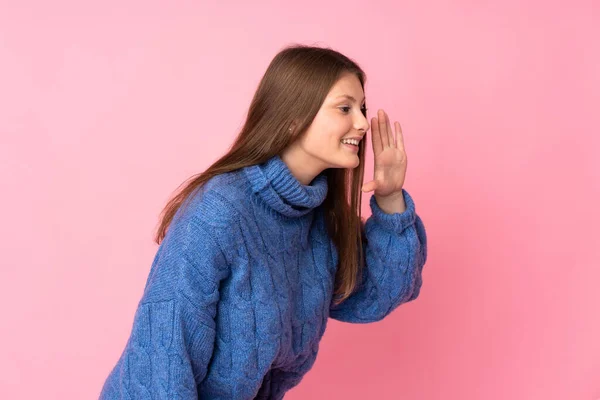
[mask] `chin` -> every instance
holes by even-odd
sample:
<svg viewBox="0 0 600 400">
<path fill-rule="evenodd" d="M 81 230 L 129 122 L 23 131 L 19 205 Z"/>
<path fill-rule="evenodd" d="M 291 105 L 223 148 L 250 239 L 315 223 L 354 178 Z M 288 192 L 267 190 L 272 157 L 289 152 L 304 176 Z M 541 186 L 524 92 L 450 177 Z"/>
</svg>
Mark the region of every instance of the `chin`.
<svg viewBox="0 0 600 400">
<path fill-rule="evenodd" d="M 360 165 L 360 159 L 357 154 L 355 157 L 354 155 L 354 160 L 352 160 L 352 156 L 345 156 L 343 162 L 336 162 L 330 163 L 335 166 L 333 167 L 336 168 L 342 168 L 353 169 Z"/>
</svg>

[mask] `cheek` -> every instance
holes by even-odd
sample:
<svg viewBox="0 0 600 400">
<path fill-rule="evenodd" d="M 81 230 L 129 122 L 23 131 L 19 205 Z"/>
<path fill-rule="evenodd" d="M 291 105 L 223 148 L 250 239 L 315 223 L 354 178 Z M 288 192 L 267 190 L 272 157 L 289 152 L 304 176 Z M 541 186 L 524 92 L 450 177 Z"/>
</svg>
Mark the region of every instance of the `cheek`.
<svg viewBox="0 0 600 400">
<path fill-rule="evenodd" d="M 332 144 L 336 144 L 344 137 L 345 133 L 337 128 L 331 125 L 323 125 L 321 127 L 311 131 L 309 135 L 306 136 L 306 140 L 305 144 L 314 148 L 324 147 L 328 147 Z"/>
<path fill-rule="evenodd" d="M 303 147 L 313 153 L 321 154 L 319 153 L 329 154 L 332 148 L 341 146 L 340 140 L 347 135 L 351 130 L 351 124 L 344 119 L 334 118 L 321 118 L 313 122 L 302 143 Z"/>
<path fill-rule="evenodd" d="M 347 132 L 348 131 L 343 131 L 337 130 L 333 131 L 328 132 L 326 136 L 324 136 L 323 142 L 323 146 L 331 147 L 331 146 L 335 147 L 339 147 L 341 144 L 341 139 L 346 136 Z"/>
</svg>

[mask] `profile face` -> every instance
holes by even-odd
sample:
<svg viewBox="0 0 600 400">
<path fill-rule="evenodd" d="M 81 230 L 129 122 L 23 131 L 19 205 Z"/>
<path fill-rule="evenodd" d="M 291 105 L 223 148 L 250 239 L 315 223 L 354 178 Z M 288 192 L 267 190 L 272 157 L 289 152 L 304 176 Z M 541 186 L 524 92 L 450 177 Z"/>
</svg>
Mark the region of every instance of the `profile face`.
<svg viewBox="0 0 600 400">
<path fill-rule="evenodd" d="M 356 168 L 359 164 L 358 147 L 342 143 L 341 139 L 355 137 L 364 140 L 365 133 L 370 127 L 369 123 L 362 110 L 364 106 L 364 93 L 359 80 L 355 74 L 345 73 L 336 83 L 329 92 L 321 107 L 305 133 L 298 139 L 300 148 L 314 159 L 314 161 L 324 169 L 329 168 Z M 356 99 L 355 101 L 342 95 L 348 95 Z"/>
</svg>

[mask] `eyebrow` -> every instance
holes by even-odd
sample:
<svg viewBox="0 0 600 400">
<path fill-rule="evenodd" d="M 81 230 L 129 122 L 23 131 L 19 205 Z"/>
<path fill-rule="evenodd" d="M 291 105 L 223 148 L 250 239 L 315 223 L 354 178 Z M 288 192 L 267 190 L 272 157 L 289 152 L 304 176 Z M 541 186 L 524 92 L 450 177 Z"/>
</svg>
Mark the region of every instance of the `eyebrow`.
<svg viewBox="0 0 600 400">
<path fill-rule="evenodd" d="M 354 102 L 358 102 L 357 101 L 353 96 L 347 94 L 343 94 L 339 96 L 336 97 L 339 98 L 343 97 L 348 99 Z M 365 99 L 367 98 L 363 99 L 363 101 L 367 100 Z"/>
</svg>

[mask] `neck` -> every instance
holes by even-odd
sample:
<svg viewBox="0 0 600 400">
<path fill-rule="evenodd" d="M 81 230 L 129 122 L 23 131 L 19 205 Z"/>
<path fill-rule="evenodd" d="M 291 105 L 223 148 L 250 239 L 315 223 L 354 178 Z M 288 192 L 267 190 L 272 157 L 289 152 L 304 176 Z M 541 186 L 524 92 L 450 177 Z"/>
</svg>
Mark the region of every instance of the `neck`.
<svg viewBox="0 0 600 400">
<path fill-rule="evenodd" d="M 318 175 L 327 168 L 323 163 L 317 160 L 295 144 L 292 144 L 281 153 L 281 158 L 295 178 L 304 185 L 309 185 L 314 179 Z"/>
</svg>

